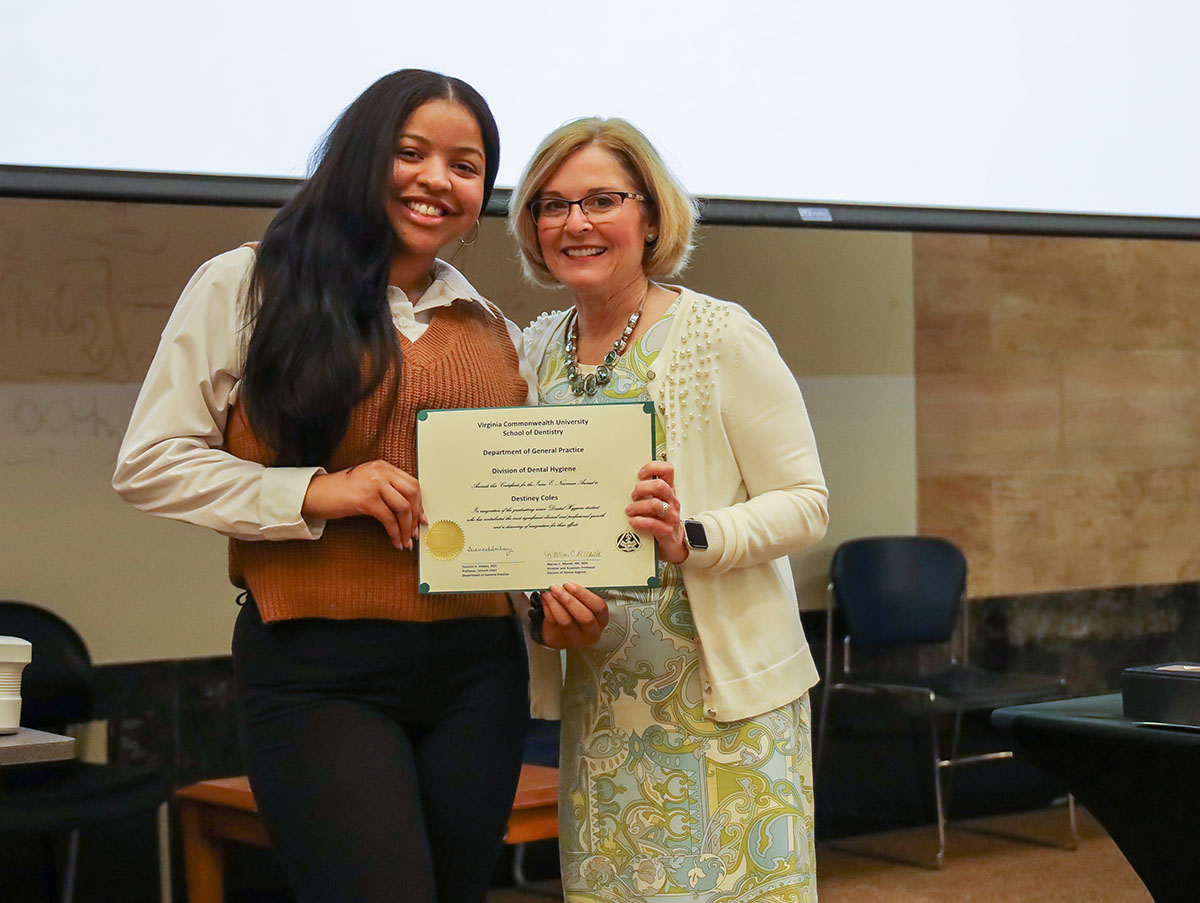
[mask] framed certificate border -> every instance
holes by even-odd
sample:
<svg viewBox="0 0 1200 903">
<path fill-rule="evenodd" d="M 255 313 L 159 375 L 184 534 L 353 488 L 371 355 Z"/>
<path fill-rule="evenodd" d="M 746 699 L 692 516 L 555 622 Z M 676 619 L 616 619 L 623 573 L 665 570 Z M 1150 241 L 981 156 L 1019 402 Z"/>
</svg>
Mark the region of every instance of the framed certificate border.
<svg viewBox="0 0 1200 903">
<path fill-rule="evenodd" d="M 427 523 L 421 528 L 418 544 L 419 592 L 423 594 L 544 590 L 549 584 L 570 581 L 598 589 L 658 587 L 656 543 L 648 533 L 631 529 L 625 511 L 638 469 L 655 456 L 656 430 L 653 402 L 633 401 L 583 405 L 546 405 L 531 407 L 421 410 L 417 415 L 417 471 Z M 643 428 L 650 441 L 649 456 L 637 435 Z"/>
</svg>

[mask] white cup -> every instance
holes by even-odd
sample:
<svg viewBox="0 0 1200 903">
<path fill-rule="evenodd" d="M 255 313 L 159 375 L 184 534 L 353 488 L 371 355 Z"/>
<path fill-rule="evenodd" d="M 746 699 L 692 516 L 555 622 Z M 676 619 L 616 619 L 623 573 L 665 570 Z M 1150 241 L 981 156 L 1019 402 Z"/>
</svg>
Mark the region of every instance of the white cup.
<svg viewBox="0 0 1200 903">
<path fill-rule="evenodd" d="M 23 668 L 32 660 L 32 645 L 26 640 L 15 637 L 0 636 L 0 735 L 16 733 L 20 725 L 21 703 L 21 681 Z"/>
</svg>

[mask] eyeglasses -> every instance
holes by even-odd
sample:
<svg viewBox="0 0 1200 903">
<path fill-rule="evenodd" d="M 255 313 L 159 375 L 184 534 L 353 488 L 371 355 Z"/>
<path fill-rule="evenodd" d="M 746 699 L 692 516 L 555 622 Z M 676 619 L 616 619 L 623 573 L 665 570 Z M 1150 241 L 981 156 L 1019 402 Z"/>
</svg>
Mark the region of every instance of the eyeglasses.
<svg viewBox="0 0 1200 903">
<path fill-rule="evenodd" d="M 539 224 L 561 224 L 567 220 L 572 206 L 578 205 L 586 218 L 593 222 L 609 219 L 616 215 L 626 199 L 645 201 L 645 196 L 629 192 L 614 191 L 594 193 L 578 200 L 569 201 L 563 198 L 547 198 L 536 200 L 527 205 L 535 222 Z"/>
</svg>

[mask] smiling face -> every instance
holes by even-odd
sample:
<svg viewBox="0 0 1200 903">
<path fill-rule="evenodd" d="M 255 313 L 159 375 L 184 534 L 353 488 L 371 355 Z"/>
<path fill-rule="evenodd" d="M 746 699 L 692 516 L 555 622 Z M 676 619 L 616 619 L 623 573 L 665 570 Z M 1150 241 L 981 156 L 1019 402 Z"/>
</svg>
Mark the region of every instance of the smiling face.
<svg viewBox="0 0 1200 903">
<path fill-rule="evenodd" d="M 443 245 L 466 234 L 481 215 L 484 191 L 485 153 L 480 127 L 473 115 L 465 106 L 450 100 L 433 100 L 417 108 L 403 125 L 397 137 L 391 182 L 385 205 L 387 216 L 403 246 L 402 255 L 431 261 Z"/>
<path fill-rule="evenodd" d="M 616 292 L 644 277 L 643 258 L 647 237 L 654 229 L 646 203 L 627 198 L 612 217 L 596 222 L 589 220 L 578 205 L 573 205 L 565 222 L 537 224 L 538 241 L 547 266 L 557 280 L 577 294 Z M 603 147 L 594 144 L 584 147 L 567 157 L 538 193 L 539 198 L 562 198 L 574 201 L 599 192 L 613 191 L 645 194 L 615 156 Z"/>
</svg>

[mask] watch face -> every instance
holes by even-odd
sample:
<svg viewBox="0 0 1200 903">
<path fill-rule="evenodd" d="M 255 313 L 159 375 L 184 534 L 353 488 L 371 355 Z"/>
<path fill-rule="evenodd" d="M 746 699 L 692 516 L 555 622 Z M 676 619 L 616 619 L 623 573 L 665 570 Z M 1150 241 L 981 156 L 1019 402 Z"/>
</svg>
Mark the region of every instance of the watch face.
<svg viewBox="0 0 1200 903">
<path fill-rule="evenodd" d="M 691 548 L 705 550 L 708 548 L 706 533 L 704 526 L 701 522 L 693 520 L 686 520 L 684 523 L 685 534 L 687 543 Z"/>
</svg>

